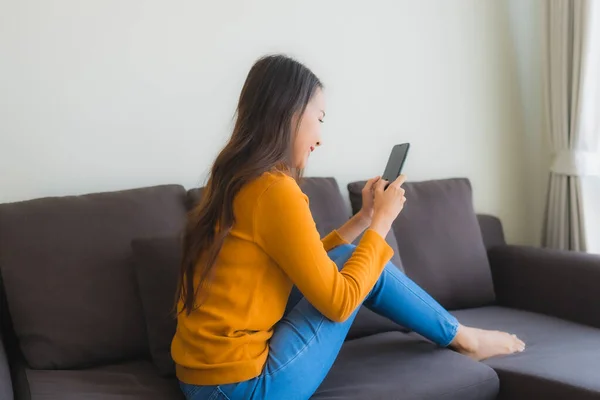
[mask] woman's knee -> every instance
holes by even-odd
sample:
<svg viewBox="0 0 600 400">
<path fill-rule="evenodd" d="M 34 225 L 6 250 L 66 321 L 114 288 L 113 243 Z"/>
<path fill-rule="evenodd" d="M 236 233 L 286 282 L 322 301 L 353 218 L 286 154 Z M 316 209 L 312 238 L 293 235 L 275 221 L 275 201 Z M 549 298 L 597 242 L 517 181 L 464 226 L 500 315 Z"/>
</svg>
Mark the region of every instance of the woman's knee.
<svg viewBox="0 0 600 400">
<path fill-rule="evenodd" d="M 345 251 L 349 251 L 351 252 L 355 250 L 356 249 L 356 245 L 352 244 L 343 244 L 334 248 L 334 250 L 341 249 L 339 250 Z"/>
<path fill-rule="evenodd" d="M 354 251 L 356 246 L 352 244 L 343 244 L 336 247 L 328 252 L 328 255 L 335 263 L 344 262 L 351 256 Z"/>
</svg>

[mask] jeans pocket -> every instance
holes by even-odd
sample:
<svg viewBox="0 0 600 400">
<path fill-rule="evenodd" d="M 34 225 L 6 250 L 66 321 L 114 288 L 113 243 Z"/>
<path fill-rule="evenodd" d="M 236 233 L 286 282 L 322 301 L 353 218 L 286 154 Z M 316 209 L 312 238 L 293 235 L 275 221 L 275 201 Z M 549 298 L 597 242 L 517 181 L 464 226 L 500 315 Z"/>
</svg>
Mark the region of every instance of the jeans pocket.
<svg viewBox="0 0 600 400">
<path fill-rule="evenodd" d="M 184 382 L 179 382 L 181 390 L 185 396 L 186 400 L 230 400 L 220 391 L 218 386 L 204 386 L 182 383 Z"/>
</svg>

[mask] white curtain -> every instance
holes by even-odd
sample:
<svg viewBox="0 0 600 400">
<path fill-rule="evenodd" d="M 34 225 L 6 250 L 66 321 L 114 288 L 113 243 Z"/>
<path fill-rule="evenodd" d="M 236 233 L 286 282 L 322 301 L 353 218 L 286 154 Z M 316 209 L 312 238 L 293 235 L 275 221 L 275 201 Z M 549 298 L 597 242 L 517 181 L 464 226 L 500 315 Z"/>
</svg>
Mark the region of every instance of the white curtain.
<svg viewBox="0 0 600 400">
<path fill-rule="evenodd" d="M 546 69 L 544 76 L 549 138 L 554 152 L 554 159 L 551 169 L 543 238 L 543 246 L 567 250 L 587 251 L 587 247 L 582 190 L 582 176 L 600 176 L 600 33 L 599 23 L 600 0 L 551 0 L 546 3 L 545 64 Z"/>
</svg>

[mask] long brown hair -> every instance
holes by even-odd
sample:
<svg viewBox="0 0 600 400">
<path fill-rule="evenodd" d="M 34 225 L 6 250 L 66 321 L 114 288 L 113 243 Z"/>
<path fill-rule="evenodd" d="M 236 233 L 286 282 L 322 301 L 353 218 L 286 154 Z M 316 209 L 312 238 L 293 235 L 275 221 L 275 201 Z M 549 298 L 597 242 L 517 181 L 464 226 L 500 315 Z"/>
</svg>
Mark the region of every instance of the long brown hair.
<svg viewBox="0 0 600 400">
<path fill-rule="evenodd" d="M 278 170 L 286 172 L 297 178 L 298 174 L 291 164 L 292 147 L 299 121 L 292 127 L 294 116 L 301 116 L 317 88 L 322 88 L 321 82 L 307 67 L 288 57 L 281 55 L 272 55 L 261 58 L 253 65 L 242 88 L 237 107 L 236 120 L 231 137 L 214 162 L 201 202 L 189 213 L 183 239 L 183 253 L 177 299 L 183 301 L 183 308 L 178 311 L 189 314 L 198 307 L 197 292 L 208 279 L 225 239 L 235 222 L 233 203 L 235 197 L 242 187 L 268 171 Z M 198 268 L 200 275 L 199 285 L 194 285 L 194 279 Z"/>
</svg>

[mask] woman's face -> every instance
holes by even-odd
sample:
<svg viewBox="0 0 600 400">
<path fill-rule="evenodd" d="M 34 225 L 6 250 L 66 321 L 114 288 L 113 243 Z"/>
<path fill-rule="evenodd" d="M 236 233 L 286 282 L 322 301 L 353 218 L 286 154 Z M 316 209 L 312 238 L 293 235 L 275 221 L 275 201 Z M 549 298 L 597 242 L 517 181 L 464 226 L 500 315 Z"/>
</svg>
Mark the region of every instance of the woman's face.
<svg viewBox="0 0 600 400">
<path fill-rule="evenodd" d="M 321 128 L 325 115 L 325 101 L 323 91 L 318 87 L 313 96 L 307 105 L 304 113 L 300 119 L 300 123 L 293 147 L 293 162 L 295 168 L 302 169 L 306 167 L 311 152 L 321 145 Z M 293 127 L 297 123 L 293 120 Z"/>
</svg>

